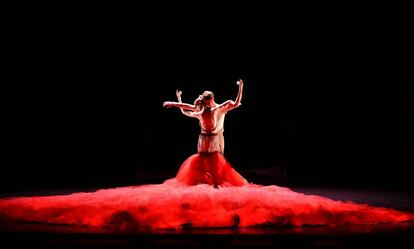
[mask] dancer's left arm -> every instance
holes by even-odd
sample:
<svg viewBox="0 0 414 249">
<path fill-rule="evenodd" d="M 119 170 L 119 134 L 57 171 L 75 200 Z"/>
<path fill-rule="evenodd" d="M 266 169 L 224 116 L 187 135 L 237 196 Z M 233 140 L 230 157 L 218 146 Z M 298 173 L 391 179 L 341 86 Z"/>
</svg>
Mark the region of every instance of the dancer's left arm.
<svg viewBox="0 0 414 249">
<path fill-rule="evenodd" d="M 226 101 L 220 105 L 221 108 L 225 108 L 226 111 L 228 111 L 238 107 L 241 105 L 241 102 L 243 90 L 243 81 L 240 79 L 241 80 L 237 81 L 237 85 L 239 86 L 239 89 L 237 97 L 235 101 L 229 100 Z"/>
</svg>

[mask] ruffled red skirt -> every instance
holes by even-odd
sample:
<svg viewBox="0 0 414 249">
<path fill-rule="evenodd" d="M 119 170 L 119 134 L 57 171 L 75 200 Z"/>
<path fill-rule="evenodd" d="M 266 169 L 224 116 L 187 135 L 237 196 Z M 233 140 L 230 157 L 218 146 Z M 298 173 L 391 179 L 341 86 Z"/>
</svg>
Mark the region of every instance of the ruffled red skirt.
<svg viewBox="0 0 414 249">
<path fill-rule="evenodd" d="M 195 154 L 191 156 L 183 163 L 178 172 L 176 176 L 177 181 L 181 182 L 188 185 L 206 184 L 216 186 L 242 186 L 249 183 L 239 174 L 235 171 L 228 161 L 218 152 L 212 153 L 203 153 Z"/>
<path fill-rule="evenodd" d="M 245 227 L 263 225 L 292 225 L 297 226 L 310 225 L 374 224 L 384 222 L 398 222 L 414 220 L 414 214 L 386 208 L 333 200 L 318 196 L 298 193 L 286 188 L 273 185 L 269 186 L 263 186 L 249 183 L 239 174 L 230 165 L 221 154 L 217 153 L 193 155 L 184 162 L 175 178 L 167 180 L 161 184 L 143 185 L 99 190 L 94 192 L 86 193 L 81 192 L 68 195 L 61 195 L 37 197 L 23 197 L 0 199 L 0 221 L 4 219 L 16 221 L 37 222 L 123 229 L 132 230 L 143 227 L 158 228 L 179 228 L 183 226 L 200 227 Z"/>
</svg>

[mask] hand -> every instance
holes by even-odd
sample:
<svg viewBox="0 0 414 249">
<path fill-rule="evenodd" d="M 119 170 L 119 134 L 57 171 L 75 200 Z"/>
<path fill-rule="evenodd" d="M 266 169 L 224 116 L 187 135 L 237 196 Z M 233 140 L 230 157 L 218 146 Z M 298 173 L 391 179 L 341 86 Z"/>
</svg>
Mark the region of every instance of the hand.
<svg viewBox="0 0 414 249">
<path fill-rule="evenodd" d="M 243 79 L 242 81 L 241 79 L 237 81 L 237 84 L 239 87 L 243 86 Z"/>
<path fill-rule="evenodd" d="M 178 90 L 176 90 L 176 95 L 179 102 L 181 102 L 181 99 L 182 91 Z"/>
<path fill-rule="evenodd" d="M 166 101 L 163 103 L 163 107 L 168 108 L 172 107 L 173 105 L 173 103 L 168 101 Z"/>
</svg>

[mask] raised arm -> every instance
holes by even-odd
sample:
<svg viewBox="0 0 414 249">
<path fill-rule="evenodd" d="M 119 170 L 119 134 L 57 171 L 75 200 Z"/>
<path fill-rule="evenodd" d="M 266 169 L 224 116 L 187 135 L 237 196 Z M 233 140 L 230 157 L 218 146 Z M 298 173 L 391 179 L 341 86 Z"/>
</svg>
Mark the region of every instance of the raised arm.
<svg viewBox="0 0 414 249">
<path fill-rule="evenodd" d="M 195 105 L 188 104 L 186 103 L 182 103 L 181 96 L 182 92 L 177 90 L 176 93 L 178 101 L 178 102 L 167 101 L 163 103 L 163 106 L 167 108 L 173 107 L 177 107 L 180 108 L 181 112 L 185 115 L 190 117 L 199 118 L 203 110 L 203 109 L 198 112 L 195 106 Z"/>
<path fill-rule="evenodd" d="M 164 107 L 168 108 L 172 107 L 176 107 L 181 108 L 185 110 L 196 111 L 196 110 L 195 106 L 190 104 L 184 103 L 175 102 L 169 101 L 165 101 L 163 104 Z"/>
<path fill-rule="evenodd" d="M 237 95 L 235 103 L 235 107 L 237 107 L 241 105 L 241 102 L 243 90 L 243 81 L 240 79 L 241 80 L 237 81 L 237 84 L 239 87 L 238 95 Z"/>
<path fill-rule="evenodd" d="M 183 114 L 190 117 L 198 117 L 201 113 L 201 111 L 197 113 L 197 112 L 192 111 L 188 110 L 183 109 L 185 108 L 180 108 L 180 109 L 182 113 Z M 178 102 L 178 103 L 182 103 L 182 97 L 181 99 L 182 91 L 176 90 L 176 94 Z M 196 109 L 195 107 L 194 109 Z"/>
<path fill-rule="evenodd" d="M 240 106 L 241 105 L 241 101 L 243 92 L 243 81 L 240 79 L 241 80 L 237 81 L 237 86 L 238 84 L 239 88 L 238 94 L 235 101 L 229 100 L 226 101 L 222 104 L 219 106 L 226 109 L 226 111 L 231 110 Z"/>
</svg>

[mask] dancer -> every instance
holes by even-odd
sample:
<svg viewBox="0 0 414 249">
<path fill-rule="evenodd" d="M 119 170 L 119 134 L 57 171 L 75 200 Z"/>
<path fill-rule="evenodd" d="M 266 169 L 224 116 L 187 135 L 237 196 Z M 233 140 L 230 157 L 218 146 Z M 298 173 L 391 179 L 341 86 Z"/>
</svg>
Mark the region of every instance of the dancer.
<svg viewBox="0 0 414 249">
<path fill-rule="evenodd" d="M 0 199 L 0 220 L 49 223 L 134 230 L 144 227 L 156 229 L 167 228 L 200 227 L 204 228 L 217 227 L 246 227 L 266 225 L 282 226 L 287 225 L 299 226 L 306 225 L 328 225 L 392 223 L 414 220 L 414 214 L 387 208 L 370 206 L 351 202 L 337 201 L 314 195 L 307 195 L 295 192 L 287 188 L 274 185 L 266 186 L 249 183 L 231 167 L 224 157 L 224 117 L 228 111 L 240 106 L 243 89 L 243 81 L 238 80 L 239 92 L 235 101 L 230 100 L 220 104 L 215 103 L 213 92 L 206 91 L 195 100 L 194 104 L 181 103 L 181 91 L 176 91 L 178 102 L 165 102 L 164 107 L 180 107 L 182 114 L 199 119 L 201 131 L 198 142 L 198 153 L 191 156 L 182 164 L 175 178 L 169 179 L 160 184 L 156 184 L 104 189 L 88 193 L 81 192 L 68 195 L 62 195 L 35 197 L 19 197 Z"/>
<path fill-rule="evenodd" d="M 195 100 L 193 105 L 182 103 L 181 95 L 181 91 L 176 92 L 178 102 L 164 102 L 164 107 L 179 107 L 184 115 L 191 117 L 198 118 L 201 130 L 198 141 L 198 153 L 188 158 L 181 167 L 176 177 L 177 180 L 188 185 L 194 185 L 202 183 L 206 183 L 215 187 L 220 186 L 241 186 L 248 183 L 240 174 L 239 175 L 225 159 L 223 155 L 224 151 L 224 120 L 227 112 L 240 106 L 243 92 L 243 80 L 236 81 L 239 89 L 236 101 L 228 100 L 221 104 L 215 102 L 214 94 L 210 91 L 206 91 Z"/>
</svg>

